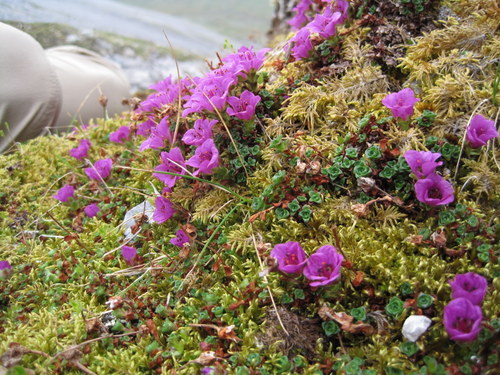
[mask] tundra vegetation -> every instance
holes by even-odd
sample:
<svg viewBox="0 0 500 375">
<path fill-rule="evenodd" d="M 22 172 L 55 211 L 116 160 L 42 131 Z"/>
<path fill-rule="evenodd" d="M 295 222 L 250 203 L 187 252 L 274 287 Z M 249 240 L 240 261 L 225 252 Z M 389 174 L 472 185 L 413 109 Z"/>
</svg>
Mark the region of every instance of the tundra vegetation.
<svg viewBox="0 0 500 375">
<path fill-rule="evenodd" d="M 499 156 L 496 123 L 499 115 L 500 49 L 498 6 L 496 0 L 463 0 L 325 1 L 300 0 L 293 12 L 291 33 L 264 51 L 243 47 L 214 62 L 209 73 L 201 77 L 168 77 L 155 85 L 145 100 L 129 100 L 132 109 L 120 116 L 77 125 L 70 134 L 39 137 L 0 157 L 0 351 L 2 364 L 10 374 L 194 374 L 493 374 L 499 368 L 500 286 L 498 259 Z"/>
</svg>

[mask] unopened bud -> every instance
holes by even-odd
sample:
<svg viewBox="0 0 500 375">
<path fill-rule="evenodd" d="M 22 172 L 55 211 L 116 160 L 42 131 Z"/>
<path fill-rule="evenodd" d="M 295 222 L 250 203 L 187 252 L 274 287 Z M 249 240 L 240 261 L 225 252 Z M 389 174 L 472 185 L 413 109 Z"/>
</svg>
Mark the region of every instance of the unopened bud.
<svg viewBox="0 0 500 375">
<path fill-rule="evenodd" d="M 104 95 L 100 95 L 98 99 L 99 102 L 102 107 L 106 107 L 108 102 L 108 98 Z"/>
</svg>

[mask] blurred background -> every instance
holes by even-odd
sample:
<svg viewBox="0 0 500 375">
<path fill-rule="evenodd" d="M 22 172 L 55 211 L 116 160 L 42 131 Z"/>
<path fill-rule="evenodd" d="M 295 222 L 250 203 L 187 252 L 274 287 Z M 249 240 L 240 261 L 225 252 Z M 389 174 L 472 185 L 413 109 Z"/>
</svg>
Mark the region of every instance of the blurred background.
<svg viewBox="0 0 500 375">
<path fill-rule="evenodd" d="M 134 91 L 141 90 L 170 74 L 176 75 L 176 68 L 166 36 L 172 44 L 182 74 L 198 75 L 208 69 L 204 59 L 216 61 L 216 52 L 226 54 L 244 45 L 259 48 L 266 44 L 266 34 L 270 27 L 273 10 L 273 0 L 0 0 L 0 21 L 8 23 L 30 34 L 46 48 L 58 45 L 72 44 L 93 50 L 119 64 L 124 70 L 130 81 Z"/>
</svg>

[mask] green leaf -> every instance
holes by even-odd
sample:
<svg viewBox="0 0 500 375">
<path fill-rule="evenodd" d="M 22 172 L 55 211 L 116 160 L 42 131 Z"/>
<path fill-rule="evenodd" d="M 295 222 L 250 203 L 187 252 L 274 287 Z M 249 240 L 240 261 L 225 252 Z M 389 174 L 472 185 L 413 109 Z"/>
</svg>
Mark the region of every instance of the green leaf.
<svg viewBox="0 0 500 375">
<path fill-rule="evenodd" d="M 264 200 L 260 197 L 253 197 L 252 200 L 251 207 L 253 211 L 259 211 L 263 209 L 265 205 L 264 202 Z"/>
<path fill-rule="evenodd" d="M 440 212 L 439 213 L 439 225 L 443 226 L 448 225 L 455 222 L 456 220 L 454 216 L 452 211 L 442 211 Z"/>
<path fill-rule="evenodd" d="M 356 177 L 357 178 L 364 177 L 370 175 L 372 171 L 367 165 L 363 163 L 356 166 L 353 171 Z"/>
<path fill-rule="evenodd" d="M 293 291 L 295 299 L 304 299 L 305 297 L 304 291 L 301 289 L 296 289 Z"/>
<path fill-rule="evenodd" d="M 300 209 L 300 205 L 297 199 L 295 199 L 288 204 L 288 208 L 292 214 L 294 214 Z"/>
<path fill-rule="evenodd" d="M 312 215 L 312 211 L 309 205 L 304 205 L 300 212 L 299 211 L 299 216 L 306 222 L 307 222 L 311 219 Z"/>
<path fill-rule="evenodd" d="M 400 299 L 396 297 L 391 297 L 390 302 L 386 305 L 385 310 L 389 315 L 395 318 L 396 318 L 403 312 L 404 308 L 404 303 Z"/>
<path fill-rule="evenodd" d="M 310 192 L 309 193 L 309 201 L 311 202 L 320 204 L 322 201 L 322 197 L 321 193 L 313 191 L 312 191 Z"/>
<path fill-rule="evenodd" d="M 381 150 L 379 146 L 377 144 L 366 149 L 365 154 L 368 158 L 373 160 L 380 159 L 382 156 Z"/>
<path fill-rule="evenodd" d="M 28 374 L 22 366 L 16 366 L 11 368 L 7 371 L 6 375 L 26 375 Z"/>
<path fill-rule="evenodd" d="M 424 309 L 430 307 L 433 303 L 433 297 L 429 295 L 421 292 L 417 298 L 417 306 Z"/>
<path fill-rule="evenodd" d="M 358 154 L 358 152 L 357 148 L 350 147 L 346 149 L 346 156 L 352 159 L 357 158 Z"/>
<path fill-rule="evenodd" d="M 394 168 L 387 166 L 379 173 L 379 176 L 385 178 L 389 179 L 393 177 L 396 173 L 396 171 Z"/>
<path fill-rule="evenodd" d="M 285 219 L 289 217 L 290 216 L 290 212 L 288 210 L 281 207 L 280 207 L 275 210 L 276 214 L 276 217 L 281 220 L 281 219 Z"/>
<path fill-rule="evenodd" d="M 338 333 L 339 331 L 340 333 L 340 328 L 338 324 L 336 322 L 332 321 L 326 321 L 322 322 L 322 327 L 325 333 L 328 337 Z"/>
<path fill-rule="evenodd" d="M 280 170 L 272 177 L 272 181 L 273 185 L 277 185 L 281 183 L 284 179 L 286 175 L 286 171 L 282 170 Z"/>
<path fill-rule="evenodd" d="M 350 314 L 351 316 L 360 321 L 364 321 L 366 318 L 366 311 L 365 307 L 361 306 L 361 307 L 351 309 Z"/>
<path fill-rule="evenodd" d="M 408 282 L 404 282 L 400 287 L 401 292 L 403 296 L 405 296 L 413 294 L 413 289 L 412 285 Z"/>
<path fill-rule="evenodd" d="M 400 349 L 402 353 L 409 357 L 410 357 L 416 354 L 419 350 L 419 349 L 416 343 L 414 342 L 405 342 L 400 345 Z"/>
</svg>

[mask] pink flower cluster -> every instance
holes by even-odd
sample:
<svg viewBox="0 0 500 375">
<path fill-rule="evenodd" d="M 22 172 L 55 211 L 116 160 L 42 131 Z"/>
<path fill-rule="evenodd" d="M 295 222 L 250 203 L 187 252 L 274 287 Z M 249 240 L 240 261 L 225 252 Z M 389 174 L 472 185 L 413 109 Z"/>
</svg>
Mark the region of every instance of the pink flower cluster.
<svg viewBox="0 0 500 375">
<path fill-rule="evenodd" d="M 456 341 L 472 341 L 476 339 L 480 331 L 483 314 L 480 306 L 486 294 L 488 284 L 486 279 L 482 276 L 472 272 L 456 275 L 454 280 L 450 282 L 452 290 L 452 300 L 444 307 L 444 314 L 443 323 L 450 338 Z"/>
<path fill-rule="evenodd" d="M 443 163 L 435 161 L 441 157 L 441 153 L 434 153 L 427 151 L 421 151 L 409 150 L 404 155 L 406 161 L 415 175 L 418 179 L 414 186 L 417 199 L 421 202 L 433 206 L 444 205 L 454 201 L 454 190 L 452 185 L 442 177 L 435 173 L 435 169 Z"/>
<path fill-rule="evenodd" d="M 183 97 L 186 101 L 184 105 L 183 117 L 195 112 L 198 113 L 206 112 L 210 113 L 221 111 L 229 104 L 233 114 L 228 112 L 229 115 L 233 115 L 241 119 L 248 120 L 252 118 L 255 112 L 256 104 L 260 101 L 260 97 L 253 94 L 249 91 L 244 91 L 240 97 L 230 96 L 230 89 L 236 85 L 240 79 L 246 79 L 250 73 L 254 73 L 262 67 L 265 55 L 268 49 L 262 49 L 256 52 L 246 47 L 241 47 L 237 53 L 231 54 L 224 58 L 222 66 L 213 70 L 203 77 L 194 79 L 194 84 L 190 91 L 190 95 Z"/>
<path fill-rule="evenodd" d="M 341 24 L 347 19 L 348 13 L 349 2 L 342 0 L 322 0 L 325 4 L 322 14 L 317 12 L 312 16 L 308 15 L 315 3 L 311 0 L 303 0 L 293 9 L 297 14 L 288 22 L 294 29 L 298 30 L 294 37 L 290 39 L 285 47 L 286 51 L 292 55 L 297 61 L 309 57 L 309 52 L 313 49 L 313 45 L 311 38 L 313 34 L 317 34 L 320 38 L 325 39 L 335 36 L 337 26 Z"/>
<path fill-rule="evenodd" d="M 336 281 L 340 278 L 340 270 L 344 258 L 333 246 L 329 245 L 322 246 L 313 254 L 307 258 L 304 251 L 298 242 L 289 241 L 275 246 L 271 252 L 271 256 L 277 260 L 279 270 L 286 273 L 303 273 L 304 276 L 311 281 L 309 285 L 313 287 L 328 285 Z"/>
<path fill-rule="evenodd" d="M 148 138 L 139 146 L 141 151 L 148 149 L 164 149 L 171 145 L 170 151 L 161 151 L 160 155 L 161 163 L 155 169 L 153 176 L 165 184 L 165 192 L 170 192 L 178 181 L 187 173 L 189 167 L 194 168 L 193 175 L 210 174 L 220 165 L 219 152 L 213 138 L 213 128 L 219 121 L 210 117 L 217 113 L 217 118 L 224 110 L 228 115 L 247 122 L 254 117 L 256 108 L 261 98 L 248 90 L 241 92 L 239 96 L 231 95 L 231 90 L 241 81 L 255 76 L 256 72 L 262 67 L 267 49 L 255 51 L 251 48 L 241 47 L 238 51 L 223 58 L 220 65 L 204 76 L 176 81 L 170 77 L 150 87 L 157 91 L 144 100 L 136 111 L 138 117 L 145 117 L 145 121 L 138 126 L 137 133 Z M 182 142 L 192 150 L 191 156 L 186 158 L 181 147 L 172 147 L 174 141 L 168 115 L 157 121 L 158 113 L 169 113 L 168 108 L 177 108 L 180 99 L 183 110 L 182 117 L 196 113 L 199 118 L 195 120 L 192 128 L 185 131 L 181 138 Z M 156 198 L 153 219 L 158 223 L 163 223 L 172 217 L 175 212 L 171 201 L 163 195 Z M 176 246 L 181 246 L 185 243 L 189 243 L 189 237 L 181 230 L 171 242 Z"/>
</svg>

